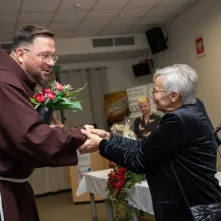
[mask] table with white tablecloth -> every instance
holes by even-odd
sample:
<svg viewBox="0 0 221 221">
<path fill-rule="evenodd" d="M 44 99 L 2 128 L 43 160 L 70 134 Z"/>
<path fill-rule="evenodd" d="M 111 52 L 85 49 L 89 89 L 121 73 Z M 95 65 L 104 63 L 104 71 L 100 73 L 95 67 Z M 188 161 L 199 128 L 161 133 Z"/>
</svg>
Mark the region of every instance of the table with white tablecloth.
<svg viewBox="0 0 221 221">
<path fill-rule="evenodd" d="M 93 215 L 93 221 L 97 221 L 96 209 L 93 194 L 97 194 L 101 197 L 106 198 L 108 193 L 107 192 L 106 188 L 108 179 L 108 175 L 111 171 L 111 169 L 106 169 L 108 170 L 104 170 L 87 173 L 84 175 L 81 181 L 77 190 L 76 195 L 78 196 L 86 192 L 89 192 L 91 196 L 92 209 Z M 145 180 L 140 183 L 135 184 L 135 188 L 129 191 L 128 194 L 128 203 L 133 206 L 133 207 L 146 212 L 150 214 L 154 214 L 152 204 L 152 200 L 148 184 L 146 180 Z M 107 204 L 107 210 L 109 218 L 109 220 L 113 221 L 113 215 L 109 207 L 108 202 L 106 202 Z M 221 186 L 221 172 L 217 172 L 216 176 L 219 181 L 219 182 Z M 133 220 L 137 220 L 136 215 Z"/>
</svg>

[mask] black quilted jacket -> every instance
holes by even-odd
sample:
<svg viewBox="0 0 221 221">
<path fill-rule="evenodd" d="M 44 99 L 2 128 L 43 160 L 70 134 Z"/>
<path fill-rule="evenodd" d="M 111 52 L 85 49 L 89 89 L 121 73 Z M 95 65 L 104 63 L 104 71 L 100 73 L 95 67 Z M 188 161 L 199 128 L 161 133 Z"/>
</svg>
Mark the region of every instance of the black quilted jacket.
<svg viewBox="0 0 221 221">
<path fill-rule="evenodd" d="M 173 172 L 171 168 L 171 162 L 181 183 L 190 206 L 202 205 L 221 202 L 221 189 L 215 176 L 216 170 L 216 154 L 217 146 L 211 129 L 205 116 L 201 110 L 197 105 L 186 105 L 172 112 L 165 114 L 161 120 L 158 128 L 144 141 L 136 141 L 120 137 L 111 133 L 111 140 L 102 140 L 99 147 L 101 155 L 116 163 L 133 171 L 139 173 L 145 173 L 151 192 L 156 221 L 191 221 L 192 217 L 179 188 Z"/>
</svg>

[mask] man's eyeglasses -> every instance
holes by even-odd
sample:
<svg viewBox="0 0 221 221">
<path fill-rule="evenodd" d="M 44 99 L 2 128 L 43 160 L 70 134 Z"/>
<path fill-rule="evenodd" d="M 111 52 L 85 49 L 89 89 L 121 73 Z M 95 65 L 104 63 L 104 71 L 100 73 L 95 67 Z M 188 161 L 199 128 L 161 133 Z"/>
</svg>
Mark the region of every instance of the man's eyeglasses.
<svg viewBox="0 0 221 221">
<path fill-rule="evenodd" d="M 167 93 L 164 91 L 157 91 L 154 87 L 152 90 L 152 94 L 161 93 Z"/>
<path fill-rule="evenodd" d="M 30 49 L 23 48 L 23 50 L 30 52 L 41 58 L 44 63 L 49 63 L 51 59 L 52 59 L 55 64 L 58 59 L 58 56 L 56 55 L 42 54 L 39 55 L 29 50 Z"/>
</svg>

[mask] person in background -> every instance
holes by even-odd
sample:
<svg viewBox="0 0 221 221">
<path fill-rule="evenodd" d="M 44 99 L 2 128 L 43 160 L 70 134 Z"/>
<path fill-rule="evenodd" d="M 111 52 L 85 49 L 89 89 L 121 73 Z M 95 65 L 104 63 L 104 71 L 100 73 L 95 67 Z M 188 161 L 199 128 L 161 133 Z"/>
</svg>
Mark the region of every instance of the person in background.
<svg viewBox="0 0 221 221">
<path fill-rule="evenodd" d="M 142 97 L 138 99 L 138 104 L 140 111 L 142 114 L 142 116 L 136 118 L 134 122 L 134 132 L 137 136 L 137 138 L 142 139 L 144 139 L 150 135 L 153 130 L 157 127 L 160 121 L 161 117 L 155 114 L 151 113 L 151 106 L 150 101 L 148 97 Z"/>
<path fill-rule="evenodd" d="M 100 155 L 116 163 L 137 173 L 145 173 L 146 177 L 151 193 L 155 217 L 156 221 L 183 221 L 206 220 L 221 221 L 221 188 L 218 180 L 215 176 L 216 172 L 217 146 L 212 130 L 205 115 L 201 109 L 196 103 L 196 92 L 198 81 L 198 76 L 194 70 L 187 65 L 177 64 L 156 71 L 154 75 L 154 87 L 152 92 L 154 100 L 156 104 L 156 109 L 164 113 L 158 127 L 143 141 L 127 139 L 105 131 L 96 129 L 86 130 L 81 130 L 89 139 L 78 149 L 83 153 L 93 152 L 99 149 Z"/>
</svg>

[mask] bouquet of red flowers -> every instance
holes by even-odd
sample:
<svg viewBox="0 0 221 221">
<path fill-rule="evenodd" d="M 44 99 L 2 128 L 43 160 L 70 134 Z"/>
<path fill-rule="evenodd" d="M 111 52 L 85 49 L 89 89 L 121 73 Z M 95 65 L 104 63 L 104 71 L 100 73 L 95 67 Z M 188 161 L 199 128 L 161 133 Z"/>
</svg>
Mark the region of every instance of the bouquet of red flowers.
<svg viewBox="0 0 221 221">
<path fill-rule="evenodd" d="M 121 214 L 120 212 L 121 208 L 125 210 L 126 214 L 126 220 L 132 220 L 132 216 L 134 209 L 128 204 L 127 195 L 127 191 L 133 188 L 134 188 L 135 184 L 140 182 L 145 179 L 144 175 L 137 174 L 130 171 L 125 168 L 119 166 L 115 166 L 111 161 L 109 167 L 113 167 L 111 166 L 114 165 L 113 170 L 109 173 L 108 178 L 107 188 L 108 192 L 108 196 L 107 198 L 112 202 L 114 210 L 115 210 L 116 214 L 116 220 L 119 221 Z"/>
<path fill-rule="evenodd" d="M 73 112 L 75 112 L 77 108 L 78 109 L 82 110 L 81 102 L 83 102 L 83 100 L 76 100 L 76 95 L 85 88 L 86 85 L 82 88 L 75 90 L 68 84 L 69 85 L 62 85 L 55 81 L 50 85 L 52 86 L 45 88 L 40 89 L 35 93 L 34 97 L 30 98 L 31 101 L 38 112 L 40 117 L 41 122 L 45 124 L 50 124 L 54 110 L 69 110 Z"/>
<path fill-rule="evenodd" d="M 81 102 L 84 102 L 81 100 L 75 100 L 76 98 L 77 93 L 78 93 L 84 89 L 86 85 L 82 88 L 75 90 L 68 84 L 69 85 L 62 85 L 55 81 L 54 81 L 49 88 L 44 88 L 36 93 L 35 93 L 34 97 L 30 98 L 35 108 L 36 109 L 37 109 L 41 106 L 47 107 L 47 108 L 55 110 L 70 110 L 75 113 L 76 109 L 82 109 Z"/>
</svg>

